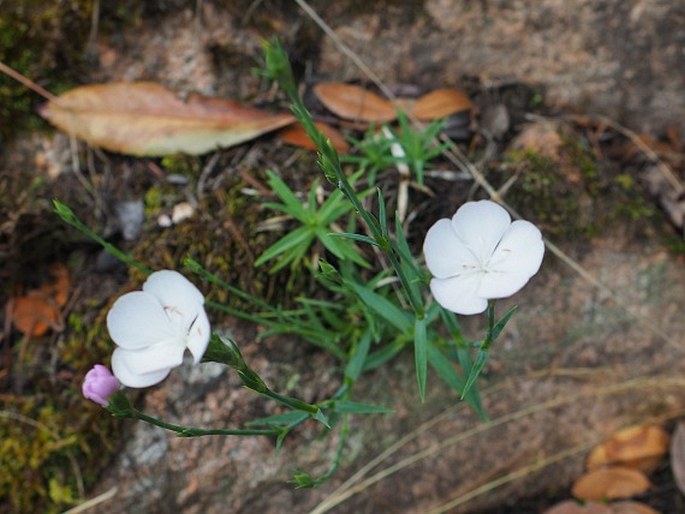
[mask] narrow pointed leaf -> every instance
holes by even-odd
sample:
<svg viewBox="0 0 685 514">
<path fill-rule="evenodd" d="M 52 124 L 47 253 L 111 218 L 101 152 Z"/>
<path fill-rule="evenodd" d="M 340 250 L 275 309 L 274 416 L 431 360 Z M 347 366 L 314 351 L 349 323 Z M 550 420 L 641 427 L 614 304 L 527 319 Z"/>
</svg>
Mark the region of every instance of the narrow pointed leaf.
<svg viewBox="0 0 685 514">
<path fill-rule="evenodd" d="M 422 317 L 423 318 L 416 318 L 414 326 L 414 347 L 415 363 L 419 395 L 422 402 L 425 398 L 425 391 L 427 379 L 427 347 L 426 318 Z"/>
<path fill-rule="evenodd" d="M 336 412 L 351 414 L 383 414 L 394 413 L 393 409 L 387 407 L 376 405 L 361 402 L 345 401 L 341 400 L 335 402 L 335 408 Z"/>
<path fill-rule="evenodd" d="M 349 379 L 352 381 L 356 381 L 362 370 L 370 349 L 371 337 L 371 333 L 368 329 L 361 338 L 355 349 L 354 353 L 345 368 L 344 376 Z"/>
<path fill-rule="evenodd" d="M 462 393 L 461 398 L 464 399 L 480 374 L 487 360 L 489 354 L 488 350 L 484 350 L 480 349 L 478 353 L 475 361 L 471 369 Z"/>
<path fill-rule="evenodd" d="M 286 126 L 294 121 L 293 115 L 283 113 L 270 113 L 223 99 L 191 94 L 184 101 L 171 91 L 158 84 L 149 82 L 130 82 L 93 85 L 78 87 L 65 93 L 42 107 L 40 114 L 58 128 L 90 144 L 115 152 L 139 156 L 162 156 L 180 152 L 197 155 L 221 148 L 233 146 L 252 139 L 264 133 Z"/>
<path fill-rule="evenodd" d="M 349 281 L 345 281 L 354 291 L 366 306 L 373 311 L 379 316 L 387 321 L 397 329 L 400 333 L 411 333 L 411 323 L 406 313 L 400 309 L 394 304 L 379 294 L 359 284 Z"/>
</svg>

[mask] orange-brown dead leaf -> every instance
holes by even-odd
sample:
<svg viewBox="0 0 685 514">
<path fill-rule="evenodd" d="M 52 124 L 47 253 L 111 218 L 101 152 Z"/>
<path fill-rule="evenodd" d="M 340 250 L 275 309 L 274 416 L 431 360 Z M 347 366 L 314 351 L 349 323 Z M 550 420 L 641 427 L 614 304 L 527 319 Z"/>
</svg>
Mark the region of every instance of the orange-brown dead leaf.
<svg viewBox="0 0 685 514">
<path fill-rule="evenodd" d="M 616 464 L 640 470 L 647 473 L 656 469 L 668 450 L 670 437 L 660 426 L 654 425 L 631 427 L 617 432 L 608 440 L 600 444 L 591 452 L 586 463 L 587 470 L 593 470 L 605 466 Z"/>
<path fill-rule="evenodd" d="M 591 501 L 596 501 L 628 498 L 646 491 L 650 487 L 650 483 L 646 476 L 640 471 L 625 467 L 616 466 L 608 468 L 599 469 L 586 473 L 577 479 L 572 488 L 572 494 L 579 499 Z"/>
<path fill-rule="evenodd" d="M 51 270 L 54 280 L 43 284 L 39 288 L 31 290 L 25 295 L 14 300 L 12 310 L 12 321 L 16 329 L 26 335 L 39 337 L 45 334 L 49 329 L 61 329 L 61 319 L 60 308 L 66 305 L 69 295 L 71 284 L 68 268 L 64 264 L 56 263 Z"/>
<path fill-rule="evenodd" d="M 370 122 L 388 122 L 396 119 L 396 110 L 392 103 L 376 94 L 358 86 L 348 84 L 331 82 L 317 84 L 313 89 L 316 95 L 326 108 L 342 118 Z"/>
<path fill-rule="evenodd" d="M 279 130 L 277 134 L 278 138 L 289 144 L 311 150 L 317 150 L 316 146 L 310 138 L 301 124 L 296 123 Z M 331 142 L 336 151 L 340 153 L 347 153 L 349 150 L 349 145 L 340 132 L 329 125 L 321 122 L 316 122 L 315 125 Z"/>
<path fill-rule="evenodd" d="M 160 156 L 180 152 L 197 155 L 221 148 L 236 145 L 294 122 L 294 117 L 289 114 L 269 113 L 227 100 L 192 94 L 184 101 L 171 91 L 158 84 L 146 82 L 104 84 L 78 87 L 65 93 L 43 107 L 40 114 L 60 129 L 91 144 L 115 152 L 139 156 Z"/>
<path fill-rule="evenodd" d="M 43 335 L 51 328 L 58 326 L 60 315 L 56 305 L 46 296 L 39 291 L 33 291 L 22 297 L 18 298 L 14 301 L 12 316 L 12 321 L 16 329 L 26 335 L 39 337 Z"/>
<path fill-rule="evenodd" d="M 474 105 L 465 93 L 457 89 L 451 88 L 444 88 L 435 90 L 417 99 L 411 112 L 413 116 L 422 121 L 431 121 L 437 119 L 444 118 L 458 112 L 473 110 Z"/>
</svg>

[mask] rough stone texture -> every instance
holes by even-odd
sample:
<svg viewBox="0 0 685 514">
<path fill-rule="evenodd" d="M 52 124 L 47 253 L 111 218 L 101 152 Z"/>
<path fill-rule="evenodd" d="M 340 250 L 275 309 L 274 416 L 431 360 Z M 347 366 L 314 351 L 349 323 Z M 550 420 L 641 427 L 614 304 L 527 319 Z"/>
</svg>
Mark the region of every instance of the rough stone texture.
<svg viewBox="0 0 685 514">
<path fill-rule="evenodd" d="M 464 75 L 474 75 L 487 82 L 498 84 L 510 81 L 522 81 L 543 86 L 553 100 L 583 111 L 605 114 L 640 130 L 661 130 L 665 124 L 674 123 L 684 127 L 685 99 L 683 92 L 685 61 L 685 3 L 670 0 L 608 1 L 523 0 L 468 2 L 454 0 L 431 0 L 408 8 L 405 3 L 337 17 L 322 8 L 321 13 L 341 38 L 385 81 L 392 83 L 418 83 L 427 88 L 458 85 Z M 319 72 L 328 72 L 335 80 L 364 79 L 355 65 L 341 53 L 330 39 L 324 39 Z"/>
<path fill-rule="evenodd" d="M 396 464 L 399 469 L 366 485 L 332 511 L 342 513 L 424 513 L 505 474 L 578 447 L 573 454 L 540 471 L 468 502 L 459 513 L 503 502 L 517 494 L 559 490 L 579 475 L 587 447 L 621 427 L 683 408 L 683 397 L 669 380 L 682 376 L 683 333 L 685 325 L 678 308 L 685 302 L 685 270 L 657 245 L 637 245 L 613 238 L 584 249 L 580 263 L 611 287 L 624 307 L 549 257 L 540 276 L 514 299 L 523 307 L 499 342 L 482 383 L 485 405 L 494 423 L 485 426 L 433 376 L 426 404 L 418 406 L 410 354 L 361 382 L 358 398 L 395 407 L 397 415 L 355 419 L 344 466 L 329 484 L 315 490 L 295 490 L 285 482 L 295 468 L 322 473 L 336 440 L 316 440 L 314 425 L 296 433 L 277 456 L 271 440 L 212 437 L 185 440 L 141 424 L 132 424 L 129 440 L 98 487 L 98 493 L 118 485 L 117 501 L 107 504 L 107 513 L 226 512 L 309 512 L 350 475 L 397 440 L 419 431 L 365 478 Z M 145 397 L 145 411 L 159 413 L 165 419 L 198 426 L 235 426 L 240 420 L 259 413 L 268 404 L 239 388 L 236 377 L 215 366 L 183 367 Z M 236 329 L 249 358 L 271 383 L 282 384 L 294 375 L 298 376 L 307 400 L 318 399 L 335 387 L 337 374 L 333 362 L 290 341 L 257 343 L 250 339 L 250 330 Z M 422 452 L 421 458 L 401 464 Z M 668 333 L 668 341 L 657 332 Z"/>
<path fill-rule="evenodd" d="M 577 445 L 590 444 L 619 427 L 678 409 L 684 399 L 666 385 L 666 378 L 682 375 L 684 321 L 680 313 L 685 297 L 683 267 L 654 242 L 631 243 L 619 235 L 611 240 L 597 241 L 585 248 L 566 247 L 588 269 L 617 293 L 619 304 L 548 255 L 543 273 L 515 299 L 523 307 L 502 337 L 486 371 L 484 402 L 495 424 L 483 425 L 433 376 L 425 405 L 417 405 L 412 355 L 406 355 L 362 381 L 357 398 L 392 406 L 398 414 L 355 419 L 345 463 L 330 483 L 316 490 L 295 490 L 285 483 L 295 468 L 324 473 L 336 438 L 317 440 L 313 424 L 294 434 L 277 456 L 271 440 L 223 438 L 180 439 L 155 428 L 124 422 L 128 440 L 93 494 L 119 487 L 116 496 L 99 510 L 114 513 L 307 513 L 366 462 L 414 430 L 419 431 L 366 477 L 397 464 L 397 470 L 360 488 L 332 511 L 339 513 L 425 513 L 491 480 Z M 661 131 L 668 123 L 685 121 L 685 96 L 681 95 L 685 65 L 685 4 L 675 1 L 520 0 L 473 2 L 432 0 L 421 2 L 344 3 L 314 2 L 317 10 L 382 79 L 390 83 L 411 82 L 429 88 L 460 84 L 464 75 L 476 75 L 486 82 L 527 81 L 546 87 L 551 98 L 583 111 L 591 110 L 612 116 L 638 130 Z M 289 2 L 263 2 L 254 18 L 270 18 L 270 26 L 242 22 L 246 2 L 230 9 L 204 1 L 200 29 L 191 10 L 174 12 L 100 43 L 102 67 L 95 80 L 151 79 L 185 92 L 191 89 L 243 99 L 257 91 L 260 81 L 248 72 L 255 63 L 260 38 L 280 32 L 300 64 L 312 64 L 314 73 L 335 80 L 360 79 L 363 75 Z M 241 420 L 271 412 L 262 400 L 241 389 L 235 376 L 216 367 L 182 368 L 144 397 L 144 410 L 179 423 L 202 426 L 236 426 Z M 300 377 L 296 388 L 308 401 L 323 398 L 337 387 L 339 374 L 331 360 L 292 341 L 256 342 L 252 329 L 243 327 L 235 332 L 248 359 L 271 383 L 284 388 L 291 376 Z M 582 450 L 551 467 L 475 499 L 452 512 L 464 512 L 503 501 L 520 493 L 533 494 L 567 485 L 580 472 Z M 618 389 L 616 385 L 638 375 L 663 383 L 634 383 Z M 425 451 L 425 456 L 403 466 L 402 461 Z M 504 422 L 502 416 L 532 408 Z M 640 318 L 627 314 L 626 306 Z"/>
</svg>

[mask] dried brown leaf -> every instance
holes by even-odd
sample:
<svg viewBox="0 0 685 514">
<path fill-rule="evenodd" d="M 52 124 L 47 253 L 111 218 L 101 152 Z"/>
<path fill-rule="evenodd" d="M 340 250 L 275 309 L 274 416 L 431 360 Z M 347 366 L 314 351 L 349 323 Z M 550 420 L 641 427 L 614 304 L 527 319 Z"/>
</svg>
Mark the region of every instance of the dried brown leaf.
<svg viewBox="0 0 685 514">
<path fill-rule="evenodd" d="M 163 86 L 148 82 L 132 82 L 94 85 L 75 88 L 65 93 L 43 107 L 40 114 L 60 129 L 91 144 L 111 151 L 140 156 L 160 156 L 180 152 L 197 155 L 223 147 L 236 145 L 293 122 L 293 117 L 289 114 L 268 113 L 227 100 L 192 94 L 184 101 Z"/>
<path fill-rule="evenodd" d="M 580 504 L 573 500 L 566 500 L 544 511 L 543 514 L 612 514 L 611 510 L 608 506 L 593 502 L 588 502 L 584 504 Z"/>
<path fill-rule="evenodd" d="M 670 450 L 670 459 L 671 467 L 674 477 L 675 482 L 681 493 L 685 494 L 685 421 L 680 421 L 675 430 L 671 441 Z"/>
<path fill-rule="evenodd" d="M 523 126 L 520 132 L 512 142 L 512 148 L 530 151 L 536 154 L 556 162 L 560 160 L 560 149 L 563 143 L 562 139 L 558 132 L 558 127 L 553 123 L 546 121 L 540 121 L 527 124 Z"/>
<path fill-rule="evenodd" d="M 277 135 L 279 139 L 289 144 L 311 150 L 317 150 L 316 146 L 310 138 L 301 124 L 297 123 L 286 127 L 278 131 Z M 341 133 L 331 126 L 321 122 L 316 122 L 315 125 L 331 142 L 338 153 L 347 153 L 349 150 L 349 145 Z"/>
<path fill-rule="evenodd" d="M 396 111 L 392 103 L 376 94 L 358 86 L 348 84 L 331 82 L 317 84 L 313 89 L 316 95 L 325 107 L 341 118 L 371 122 L 388 122 L 396 119 Z"/>
<path fill-rule="evenodd" d="M 458 112 L 473 110 L 474 105 L 465 93 L 457 89 L 451 88 L 444 88 L 435 90 L 417 99 L 413 106 L 412 115 L 422 121 L 431 121 L 437 119 L 444 118 Z"/>
<path fill-rule="evenodd" d="M 591 452 L 586 463 L 587 470 L 593 470 L 605 466 L 616 464 L 640 470 L 648 473 L 656 469 L 668 449 L 670 436 L 658 425 L 648 425 L 627 428 L 616 433 L 608 440 L 600 444 Z"/>
<path fill-rule="evenodd" d="M 15 299 L 13 306 L 12 317 L 13 324 L 16 329 L 26 335 L 39 337 L 45 334 L 49 329 L 58 325 L 60 315 L 54 302 L 39 291 L 31 291 L 25 296 Z"/>
<path fill-rule="evenodd" d="M 642 472 L 634 469 L 623 467 L 615 466 L 610 468 L 598 469 L 587 473 L 578 478 L 572 488 L 572 494 L 579 499 L 596 501 L 627 498 L 646 491 L 650 486 L 650 482 Z"/>
</svg>

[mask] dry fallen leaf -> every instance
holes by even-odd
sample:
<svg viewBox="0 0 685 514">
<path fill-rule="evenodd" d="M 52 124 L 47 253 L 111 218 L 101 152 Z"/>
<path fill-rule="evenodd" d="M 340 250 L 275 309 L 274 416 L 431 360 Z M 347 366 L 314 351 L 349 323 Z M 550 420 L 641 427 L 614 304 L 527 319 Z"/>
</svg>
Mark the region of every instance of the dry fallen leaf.
<svg viewBox="0 0 685 514">
<path fill-rule="evenodd" d="M 301 124 L 296 123 L 279 130 L 277 134 L 278 138 L 289 144 L 311 150 L 317 149 L 314 143 L 309 137 Z M 315 125 L 331 142 L 334 148 L 340 153 L 347 153 L 349 150 L 349 145 L 342 135 L 334 128 L 322 122 L 316 122 Z"/>
<path fill-rule="evenodd" d="M 396 110 L 392 103 L 376 94 L 358 86 L 335 82 L 317 84 L 313 89 L 316 95 L 325 107 L 341 118 L 371 122 L 388 122 L 396 119 Z"/>
<path fill-rule="evenodd" d="M 626 428 L 616 433 L 608 440 L 597 446 L 589 455 L 586 466 L 589 471 L 605 466 L 616 464 L 640 470 L 648 473 L 656 469 L 668 450 L 670 436 L 659 426 L 653 425 Z"/>
<path fill-rule="evenodd" d="M 608 506 L 601 504 L 592 502 L 588 502 L 584 504 L 580 504 L 573 500 L 566 500 L 544 511 L 543 514 L 612 514 L 612 510 Z"/>
<path fill-rule="evenodd" d="M 572 488 L 572 494 L 579 499 L 599 501 L 604 500 L 628 498 L 645 491 L 650 487 L 650 483 L 646 476 L 640 471 L 625 467 L 615 466 L 610 468 L 600 469 L 588 472 L 577 479 Z"/>
<path fill-rule="evenodd" d="M 444 118 L 452 114 L 473 109 L 474 105 L 465 93 L 457 89 L 449 88 L 445 88 L 435 90 L 417 99 L 413 106 L 411 114 L 421 121 L 431 121 L 437 119 Z"/>
<path fill-rule="evenodd" d="M 30 291 L 25 295 L 14 300 L 12 311 L 12 322 L 15 328 L 26 335 L 39 337 L 45 334 L 50 328 L 58 330 L 61 328 L 61 318 L 59 309 L 64 306 L 67 302 L 71 285 L 70 276 L 66 266 L 58 263 L 53 266 L 51 272 L 55 280 L 42 285 L 38 288 Z"/>
<path fill-rule="evenodd" d="M 12 317 L 12 321 L 16 329 L 26 335 L 39 337 L 45 334 L 49 328 L 53 328 L 59 324 L 59 312 L 55 304 L 46 296 L 38 291 L 32 291 L 26 295 L 15 300 L 13 306 Z"/>
<path fill-rule="evenodd" d="M 511 144 L 511 148 L 530 151 L 536 154 L 556 162 L 560 159 L 560 152 L 563 142 L 558 130 L 556 124 L 546 120 L 525 124 L 519 133 L 514 139 Z"/>
<path fill-rule="evenodd" d="M 685 494 L 685 421 L 680 421 L 676 428 L 671 441 L 670 450 L 670 459 L 671 467 L 674 477 L 675 482 L 681 493 Z"/>
<path fill-rule="evenodd" d="M 78 87 L 65 93 L 42 108 L 41 115 L 60 129 L 91 144 L 111 151 L 140 156 L 160 156 L 180 152 L 197 155 L 223 147 L 233 146 L 294 122 L 290 114 L 269 113 L 227 100 L 192 94 L 184 101 L 163 86 L 148 82 L 104 84 Z"/>
</svg>

